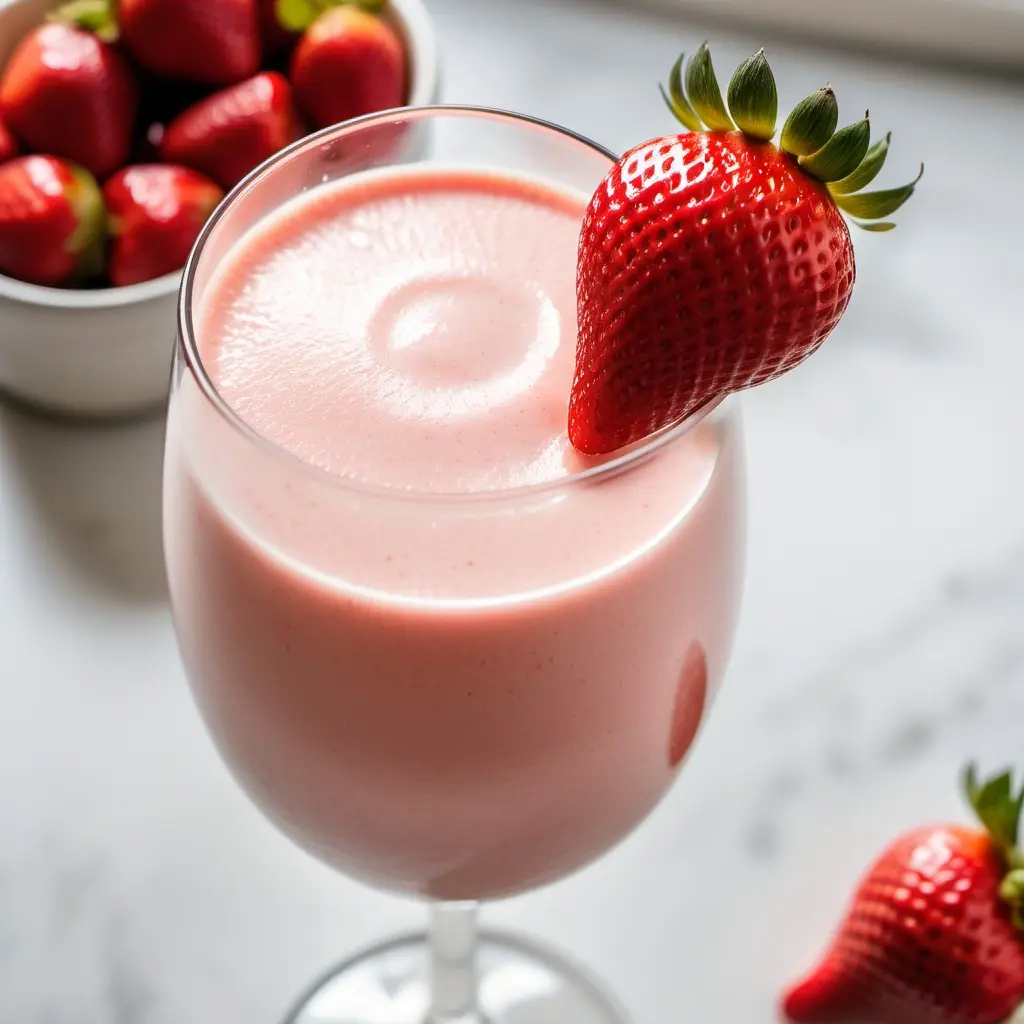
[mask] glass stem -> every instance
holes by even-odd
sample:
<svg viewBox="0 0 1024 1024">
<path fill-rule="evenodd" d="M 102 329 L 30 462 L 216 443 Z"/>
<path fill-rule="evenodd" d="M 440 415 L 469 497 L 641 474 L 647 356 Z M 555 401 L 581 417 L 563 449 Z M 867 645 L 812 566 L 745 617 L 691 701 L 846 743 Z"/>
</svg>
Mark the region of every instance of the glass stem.
<svg viewBox="0 0 1024 1024">
<path fill-rule="evenodd" d="M 441 903 L 432 904 L 428 940 L 430 948 L 431 980 L 431 1010 L 428 1024 L 486 1024 L 478 1009 L 478 983 L 476 959 L 478 938 L 477 925 L 478 904 L 471 902 Z"/>
</svg>

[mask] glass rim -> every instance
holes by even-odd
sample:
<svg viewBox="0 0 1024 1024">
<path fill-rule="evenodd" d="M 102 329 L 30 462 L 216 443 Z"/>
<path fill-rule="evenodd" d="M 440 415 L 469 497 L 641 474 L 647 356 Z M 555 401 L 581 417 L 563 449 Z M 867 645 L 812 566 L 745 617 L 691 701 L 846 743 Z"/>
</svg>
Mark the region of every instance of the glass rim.
<svg viewBox="0 0 1024 1024">
<path fill-rule="evenodd" d="M 715 398 L 684 419 L 670 425 L 588 467 L 558 478 L 510 487 L 458 492 L 419 490 L 355 480 L 306 461 L 253 428 L 228 403 L 209 374 L 200 353 L 193 318 L 195 278 L 209 240 L 219 223 L 241 196 L 273 170 L 304 149 L 356 132 L 368 126 L 401 118 L 407 120 L 438 116 L 480 116 L 498 121 L 517 122 L 540 128 L 587 147 L 613 164 L 619 159 L 612 151 L 581 134 L 550 121 L 521 113 L 487 106 L 458 104 L 427 104 L 379 111 L 319 130 L 292 143 L 252 170 L 228 193 L 205 224 L 192 249 L 184 270 L 178 301 L 176 350 L 204 399 L 227 425 L 246 441 L 295 467 L 299 473 L 321 479 L 334 488 L 369 497 L 420 502 L 495 502 L 568 489 L 610 477 L 643 460 L 696 427 L 722 404 L 724 396 Z"/>
</svg>

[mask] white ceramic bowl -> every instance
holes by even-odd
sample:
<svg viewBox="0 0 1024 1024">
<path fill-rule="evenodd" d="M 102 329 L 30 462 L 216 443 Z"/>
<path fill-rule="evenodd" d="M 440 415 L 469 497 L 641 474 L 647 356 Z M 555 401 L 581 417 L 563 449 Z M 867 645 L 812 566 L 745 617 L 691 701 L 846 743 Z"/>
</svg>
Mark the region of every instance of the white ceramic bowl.
<svg viewBox="0 0 1024 1024">
<path fill-rule="evenodd" d="M 40 287 L 0 276 L 0 390 L 27 404 L 61 415 L 91 418 L 121 418 L 150 410 L 164 403 L 168 388 L 176 318 L 176 302 L 181 272 L 128 288 L 82 292 Z M 439 63 L 434 27 L 422 0 L 391 0 L 393 20 L 405 40 L 412 63 L 410 105 L 436 103 L 440 88 Z M 23 36 L 43 19 L 61 0 L 0 0 L 0 68 Z"/>
</svg>

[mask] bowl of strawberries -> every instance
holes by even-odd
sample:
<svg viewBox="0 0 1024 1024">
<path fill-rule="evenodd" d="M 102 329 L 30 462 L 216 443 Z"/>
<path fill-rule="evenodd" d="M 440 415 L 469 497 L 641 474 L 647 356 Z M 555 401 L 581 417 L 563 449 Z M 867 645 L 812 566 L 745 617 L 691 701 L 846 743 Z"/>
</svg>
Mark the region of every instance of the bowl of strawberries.
<svg viewBox="0 0 1024 1024">
<path fill-rule="evenodd" d="M 436 102 L 440 86 L 434 29 L 421 0 L 0 0 L 0 391 L 44 410 L 77 417 L 122 417 L 146 411 L 163 403 L 169 379 L 177 294 L 182 268 L 202 226 L 227 192 L 275 152 L 313 130 L 378 110 Z M 411 133 L 400 140 L 412 159 L 426 140 Z"/>
</svg>

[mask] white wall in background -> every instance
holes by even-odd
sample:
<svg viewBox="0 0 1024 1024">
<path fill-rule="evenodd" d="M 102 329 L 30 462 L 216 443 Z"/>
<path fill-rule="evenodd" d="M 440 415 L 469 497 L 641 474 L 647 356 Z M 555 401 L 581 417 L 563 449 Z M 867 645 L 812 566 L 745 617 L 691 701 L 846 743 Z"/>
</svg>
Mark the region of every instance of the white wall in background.
<svg viewBox="0 0 1024 1024">
<path fill-rule="evenodd" d="M 737 19 L 748 23 L 774 26 L 807 34 L 835 36 L 863 43 L 893 45 L 932 55 L 996 64 L 1024 71 L 1024 0 L 823 0 L 627 0 L 647 6 L 688 10 L 698 14 Z"/>
</svg>

